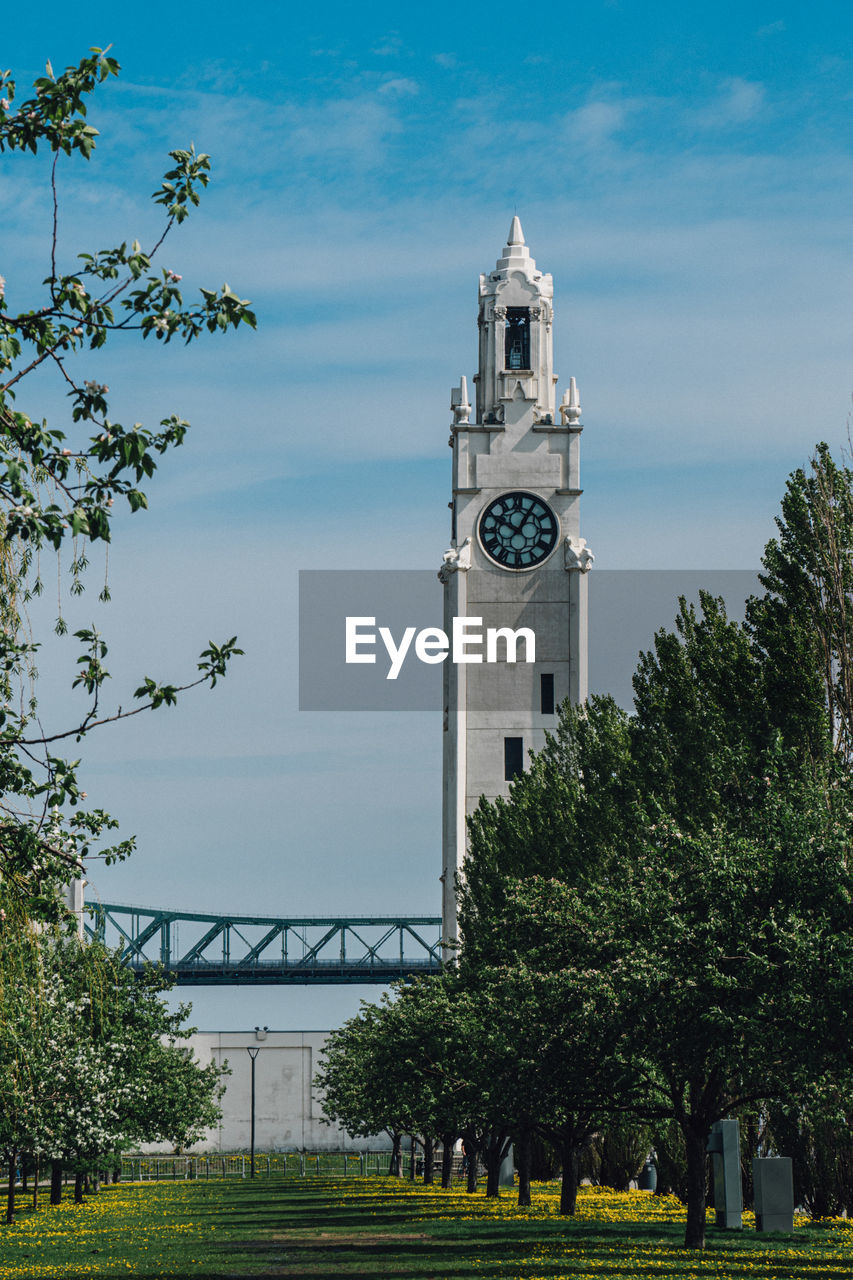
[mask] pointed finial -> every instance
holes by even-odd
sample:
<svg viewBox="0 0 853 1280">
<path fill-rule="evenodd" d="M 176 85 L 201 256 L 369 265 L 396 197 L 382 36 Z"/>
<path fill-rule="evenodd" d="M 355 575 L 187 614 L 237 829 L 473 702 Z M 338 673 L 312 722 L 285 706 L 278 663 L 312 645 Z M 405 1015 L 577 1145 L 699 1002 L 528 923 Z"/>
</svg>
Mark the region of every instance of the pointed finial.
<svg viewBox="0 0 853 1280">
<path fill-rule="evenodd" d="M 514 215 L 510 226 L 508 238 L 501 257 L 497 262 L 496 267 L 497 272 L 520 267 L 526 271 L 532 272 L 535 268 L 535 263 L 530 257 L 529 251 L 525 243 L 524 236 L 519 217 Z"/>
<path fill-rule="evenodd" d="M 576 381 L 575 377 L 571 377 L 568 391 L 564 391 L 563 398 L 559 408 L 563 425 L 575 425 L 580 421 L 581 409 Z"/>
<path fill-rule="evenodd" d="M 451 409 L 454 415 L 454 425 L 458 426 L 468 424 L 471 407 L 468 397 L 466 376 L 463 375 L 460 380 L 460 386 L 451 389 Z"/>
</svg>

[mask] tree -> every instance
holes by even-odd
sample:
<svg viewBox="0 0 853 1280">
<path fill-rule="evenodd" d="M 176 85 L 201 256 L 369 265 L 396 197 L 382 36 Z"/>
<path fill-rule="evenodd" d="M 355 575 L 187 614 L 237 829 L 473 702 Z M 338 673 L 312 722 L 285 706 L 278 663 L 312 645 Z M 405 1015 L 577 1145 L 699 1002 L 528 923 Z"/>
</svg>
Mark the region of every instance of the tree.
<svg viewBox="0 0 853 1280">
<path fill-rule="evenodd" d="M 476 1191 L 478 1158 L 484 1159 L 487 1171 L 487 1196 L 499 1195 L 498 1171 L 510 1145 L 514 1111 L 511 1096 L 518 1073 L 517 1060 L 501 1037 L 504 1029 L 495 1018 L 494 993 L 484 984 L 472 990 L 454 971 L 396 987 L 394 1000 L 385 997 L 379 1006 L 363 1004 L 361 1013 L 333 1034 L 326 1043 L 315 1085 L 324 1092 L 323 1108 L 326 1116 L 343 1124 L 349 1133 L 368 1135 L 386 1131 L 393 1140 L 392 1171 L 402 1134 L 422 1135 L 426 1149 L 440 1135 L 446 1158 L 458 1136 L 464 1139 L 468 1155 L 467 1191 Z M 445 1159 L 443 1182 L 449 1181 L 449 1162 Z"/>
<path fill-rule="evenodd" d="M 596 1132 L 628 1109 L 638 1106 L 645 1095 L 632 1069 L 630 1029 L 613 1015 L 615 989 L 605 968 L 592 977 L 585 960 L 591 950 L 587 935 L 597 930 L 597 922 L 584 916 L 548 918 L 547 886 L 562 883 L 539 876 L 503 878 L 501 909 L 493 919 L 491 938 L 486 938 L 479 894 L 476 919 L 470 920 L 467 909 L 475 894 L 463 888 L 460 922 L 465 943 L 460 954 L 459 975 L 479 1013 L 477 1088 L 489 1097 L 496 1125 L 500 1116 L 519 1142 L 520 1203 L 529 1203 L 528 1150 L 533 1134 L 545 1138 L 559 1154 L 562 1166 L 561 1213 L 575 1213 L 581 1156 Z M 559 943 L 548 937 L 553 926 L 559 929 Z"/>
<path fill-rule="evenodd" d="M 808 756 L 820 765 L 830 750 L 848 770 L 853 759 L 853 470 L 835 462 L 826 443 L 818 443 L 808 471 L 799 468 L 790 475 L 776 522 L 778 534 L 765 548 L 760 579 L 766 594 L 750 600 L 747 615 L 749 632 L 763 659 L 768 703 L 776 723 L 787 732 L 794 726 Z"/>
<path fill-rule="evenodd" d="M 848 1216 L 853 1208 L 853 1139 L 849 1080 L 843 1088 L 834 1081 L 817 1081 L 809 1091 L 808 1096 L 786 1101 L 775 1101 L 769 1108 L 768 1125 L 774 1147 L 792 1157 L 795 1203 L 803 1205 L 813 1219 Z"/>
<path fill-rule="evenodd" d="M 401 986 L 391 1012 L 389 1047 L 404 1069 L 404 1093 L 414 1102 L 414 1120 L 420 1132 L 442 1135 L 445 1151 L 457 1135 L 463 1138 L 467 1159 L 467 1192 L 472 1193 L 477 1190 L 479 1160 L 484 1160 L 487 1176 L 486 1196 L 499 1197 L 499 1168 L 509 1149 L 515 1113 L 514 1089 L 518 1076 L 517 1061 L 504 1037 L 505 1027 L 495 1015 L 493 987 L 485 980 L 473 986 L 453 969 L 439 976 Z"/>
<path fill-rule="evenodd" d="M 59 926 L 35 925 L 15 900 L 6 898 L 10 910 L 0 910 L 0 1144 L 10 1176 L 7 1222 L 14 1216 L 14 1165 L 26 1155 L 36 1166 L 41 1158 L 99 1177 L 100 1172 L 128 1143 L 167 1140 L 177 1143 L 191 1142 L 218 1119 L 222 1072 L 214 1063 L 203 1069 L 180 1044 L 191 1032 L 185 1027 L 186 1007 L 170 1013 L 159 996 L 172 982 L 156 969 L 137 976 L 102 946 L 65 935 Z"/>
<path fill-rule="evenodd" d="M 598 732 L 609 735 L 608 758 L 619 776 L 604 785 L 620 813 L 607 819 L 612 833 L 589 863 L 578 866 L 578 808 L 564 802 L 584 772 L 583 712 L 565 712 L 561 727 L 565 745 L 548 744 L 549 770 L 533 768 L 531 784 L 513 786 L 508 806 L 482 806 L 472 827 L 472 852 L 467 877 L 475 912 L 463 917 L 463 955 L 497 954 L 514 937 L 517 958 L 541 974 L 557 974 L 584 996 L 603 1029 L 601 1057 L 590 1072 L 613 1070 L 621 1051 L 644 1098 L 614 1089 L 614 1103 L 653 1121 L 675 1120 L 684 1138 L 687 1162 L 688 1246 L 704 1245 L 706 1144 L 712 1123 L 744 1105 L 773 1096 L 796 1096 L 810 1077 L 845 1068 L 853 965 L 850 873 L 847 852 L 852 813 L 844 779 L 802 752 L 797 721 L 789 723 L 787 740 L 773 721 L 761 653 L 746 630 L 728 621 L 721 604 L 705 596 L 699 613 L 682 603 L 675 631 L 657 633 L 654 650 L 642 657 L 635 680 L 636 712 L 624 725 L 614 717 Z M 568 851 L 563 868 L 551 861 L 551 877 L 519 874 L 517 829 L 523 829 L 532 790 L 536 790 L 540 830 L 556 829 L 551 848 Z M 481 891 L 505 866 L 511 868 L 498 893 Z M 568 764 L 568 781 L 549 763 L 556 758 Z M 475 864 L 485 843 L 487 876 Z M 518 823 L 513 812 L 517 794 L 522 798 Z"/>
<path fill-rule="evenodd" d="M 212 1062 L 203 1067 L 193 1058 L 191 1050 L 173 1040 L 155 1041 L 134 1072 L 134 1083 L 145 1082 L 135 1099 L 133 1123 L 128 1125 L 125 1136 L 141 1143 L 167 1141 L 177 1152 L 202 1140 L 206 1132 L 218 1124 L 222 1114 L 219 1103 L 225 1088 L 223 1077 L 228 1070 Z M 181 1035 L 184 1039 L 189 1032 L 181 1028 Z"/>
<path fill-rule="evenodd" d="M 379 1006 L 362 1002 L 360 1013 L 331 1033 L 324 1045 L 319 1068 L 314 1078 L 314 1087 L 322 1093 L 322 1104 L 325 1122 L 337 1121 L 351 1136 L 373 1136 L 384 1132 L 391 1138 L 392 1146 L 389 1174 L 400 1177 L 401 1171 L 401 1141 L 408 1119 L 407 1106 L 395 1056 L 389 1045 L 387 1027 L 390 1005 L 385 997 Z"/>
<path fill-rule="evenodd" d="M 593 697 L 582 707 L 563 704 L 555 734 L 548 734 L 545 747 L 531 759 L 530 766 L 511 784 L 509 802 L 499 798 L 493 803 L 481 802 L 469 821 L 469 850 L 458 888 L 465 958 L 469 971 L 480 964 L 503 963 L 507 956 L 493 922 L 502 916 L 506 879 L 539 876 L 575 883 L 597 874 L 622 841 L 635 790 L 628 766 L 630 758 L 629 718 L 610 697 Z"/>
<path fill-rule="evenodd" d="M 633 1117 L 608 1120 L 604 1128 L 593 1137 L 587 1157 L 586 1163 L 591 1179 L 595 1184 L 621 1191 L 629 1191 L 631 1182 L 639 1177 L 652 1147 L 652 1131 L 648 1126 L 637 1122 Z"/>
<path fill-rule="evenodd" d="M 189 214 L 209 180 L 210 158 L 192 148 L 170 152 L 172 164 L 153 198 L 166 215 L 162 235 L 148 251 L 135 240 L 77 256 L 73 266 L 64 267 L 58 227 L 60 160 L 91 158 L 97 135 L 87 116 L 87 100 L 100 83 L 120 71 L 108 50 L 97 49 L 57 76 L 49 63 L 31 98 L 15 106 L 16 86 L 10 72 L 0 73 L 0 153 L 47 151 L 52 154 L 49 197 L 53 206 L 53 233 L 46 251 L 44 293 L 31 306 L 11 311 L 14 283 L 0 279 L 0 705 L 0 873 L 7 888 L 43 917 L 58 914 L 56 887 L 75 875 L 102 835 L 117 825 L 102 809 L 82 810 L 75 762 L 56 755 L 57 743 L 81 739 L 99 724 L 174 703 L 182 688 L 217 683 L 237 649 L 235 640 L 209 645 L 199 657 L 197 678 L 179 684 L 144 676 L 133 696 L 139 704 L 128 709 L 104 709 L 107 645 L 92 628 L 75 633 L 81 647 L 75 684 L 88 694 L 88 708 L 74 724 L 40 726 L 27 686 L 38 644 L 21 627 L 21 609 L 42 590 L 39 552 L 70 550 L 71 593 L 82 591 L 90 545 L 109 541 L 115 501 L 126 502 L 133 513 L 147 506 L 141 485 L 155 474 L 157 459 L 182 443 L 189 424 L 173 413 L 154 428 L 127 426 L 109 417 L 109 388 L 92 376 L 91 359 L 114 334 L 134 332 L 163 343 L 256 323 L 251 309 L 226 284 L 221 290 L 201 289 L 197 302 L 185 301 L 177 271 L 152 266 L 167 237 Z M 67 393 L 70 422 L 56 428 L 18 400 L 37 371 L 53 373 Z M 101 851 L 107 861 L 128 855 L 133 842 L 125 841 Z"/>
</svg>

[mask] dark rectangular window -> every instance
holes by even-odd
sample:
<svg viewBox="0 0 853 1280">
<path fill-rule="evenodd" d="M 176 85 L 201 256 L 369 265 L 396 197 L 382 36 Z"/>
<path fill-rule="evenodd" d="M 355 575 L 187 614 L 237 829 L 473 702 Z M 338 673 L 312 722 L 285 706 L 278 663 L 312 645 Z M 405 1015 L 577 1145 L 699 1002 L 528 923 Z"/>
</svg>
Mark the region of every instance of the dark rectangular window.
<svg viewBox="0 0 853 1280">
<path fill-rule="evenodd" d="M 505 325 L 505 369 L 510 370 L 528 370 L 530 366 L 530 317 L 528 308 L 511 308 L 507 309 Z"/>
<path fill-rule="evenodd" d="M 523 739 L 519 737 L 506 737 L 504 741 L 505 771 L 505 780 L 511 781 L 523 772 Z"/>
<path fill-rule="evenodd" d="M 541 713 L 545 715 L 552 715 L 555 711 L 554 674 L 541 674 L 540 683 Z"/>
</svg>

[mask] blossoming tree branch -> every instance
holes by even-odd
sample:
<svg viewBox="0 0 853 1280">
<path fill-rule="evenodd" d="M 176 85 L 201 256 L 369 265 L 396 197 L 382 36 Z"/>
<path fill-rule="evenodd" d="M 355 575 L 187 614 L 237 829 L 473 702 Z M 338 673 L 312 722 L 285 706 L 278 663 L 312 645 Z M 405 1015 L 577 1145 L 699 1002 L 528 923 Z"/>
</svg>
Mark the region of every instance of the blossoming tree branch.
<svg viewBox="0 0 853 1280">
<path fill-rule="evenodd" d="M 161 235 L 147 248 L 136 239 L 69 258 L 59 238 L 60 182 L 63 163 L 91 158 L 98 134 L 87 118 L 87 101 L 100 83 L 118 74 L 119 66 L 107 49 L 93 48 L 81 62 L 56 75 L 50 64 L 34 85 L 34 95 L 18 105 L 16 84 L 10 71 L 0 72 L 0 152 L 52 153 L 46 197 L 52 208 L 52 229 L 45 253 L 44 293 L 30 306 L 20 306 L 13 282 L 0 277 L 0 772 L 0 876 L 5 887 L 41 915 L 57 913 L 57 887 L 77 871 L 103 832 L 118 825 L 102 810 L 81 811 L 76 763 L 53 754 L 53 743 L 80 738 L 97 726 L 174 703 L 181 692 L 200 684 L 215 685 L 238 650 L 235 638 L 208 645 L 199 657 L 195 678 L 172 682 L 143 676 L 127 704 L 103 706 L 107 645 L 93 628 L 74 633 L 81 646 L 75 685 L 88 695 L 87 709 L 72 723 L 54 727 L 27 694 L 37 645 L 21 624 L 27 600 L 41 592 L 40 553 L 71 548 L 72 594 L 80 593 L 89 543 L 109 542 L 116 503 L 136 512 L 148 506 L 144 487 L 155 473 L 159 458 L 181 444 L 190 424 L 174 413 L 154 427 L 121 423 L 109 415 L 109 387 L 91 374 L 91 357 L 116 333 L 132 331 L 165 344 L 179 338 L 188 344 L 203 335 L 257 324 L 248 302 L 225 285 L 218 289 L 202 288 L 193 300 L 184 297 L 180 272 L 160 262 L 165 241 L 197 204 L 209 180 L 210 157 L 194 148 L 170 152 L 172 164 L 152 198 L 164 211 Z M 33 374 L 49 369 L 67 392 L 69 419 L 57 427 L 23 400 Z M 132 840 L 98 850 L 108 862 L 128 854 Z"/>
</svg>

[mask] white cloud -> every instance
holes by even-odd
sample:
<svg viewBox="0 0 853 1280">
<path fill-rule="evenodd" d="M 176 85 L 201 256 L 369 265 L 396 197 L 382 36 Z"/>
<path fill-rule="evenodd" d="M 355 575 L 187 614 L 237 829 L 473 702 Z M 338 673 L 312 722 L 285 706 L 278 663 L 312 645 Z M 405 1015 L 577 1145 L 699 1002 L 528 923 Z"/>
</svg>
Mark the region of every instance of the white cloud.
<svg viewBox="0 0 853 1280">
<path fill-rule="evenodd" d="M 593 101 L 567 114 L 564 118 L 564 126 L 565 136 L 571 144 L 584 150 L 595 150 L 610 142 L 613 135 L 623 127 L 626 116 L 625 105 L 617 102 Z"/>
<path fill-rule="evenodd" d="M 748 123 L 756 119 L 763 111 L 766 104 L 766 92 L 763 84 L 738 77 L 733 77 L 722 82 L 716 98 L 704 108 L 687 115 L 697 126 L 709 129 L 732 126 Z"/>
<path fill-rule="evenodd" d="M 387 37 L 383 38 L 379 43 L 371 49 L 371 53 L 375 56 L 380 57 L 399 57 L 403 49 L 402 39 L 395 33 L 390 33 Z"/>
<path fill-rule="evenodd" d="M 416 96 L 419 92 L 419 85 L 413 80 L 408 78 L 398 77 L 386 81 L 380 86 L 378 92 L 384 95 L 398 96 L 402 97 L 407 96 Z"/>
</svg>

